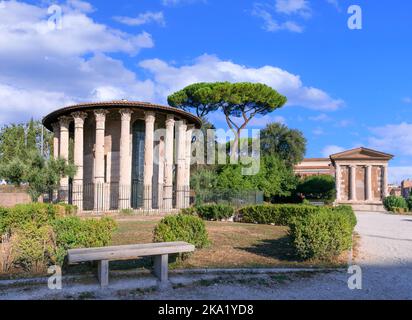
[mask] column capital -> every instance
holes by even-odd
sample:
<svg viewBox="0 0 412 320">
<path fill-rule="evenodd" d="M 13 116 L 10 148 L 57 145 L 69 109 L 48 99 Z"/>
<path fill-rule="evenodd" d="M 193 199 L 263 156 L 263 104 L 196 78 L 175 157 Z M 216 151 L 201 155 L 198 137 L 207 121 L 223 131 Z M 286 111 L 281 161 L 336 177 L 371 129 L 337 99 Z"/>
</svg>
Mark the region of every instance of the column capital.
<svg viewBox="0 0 412 320">
<path fill-rule="evenodd" d="M 67 128 L 68 128 L 73 119 L 72 118 L 72 117 L 67 116 L 63 116 L 58 119 L 59 121 L 60 127 Z"/>
<path fill-rule="evenodd" d="M 76 126 L 83 126 L 84 124 L 84 122 L 87 117 L 87 113 L 78 111 L 80 112 L 76 112 L 72 113 L 72 116 L 74 120 Z"/>
<path fill-rule="evenodd" d="M 155 112 L 151 111 L 146 111 L 145 114 L 145 121 L 148 122 L 155 122 Z"/>
<path fill-rule="evenodd" d="M 130 120 L 131 118 L 131 114 L 132 116 L 133 112 L 131 109 L 120 109 L 119 112 L 121 116 L 121 119 L 125 121 Z"/>
<path fill-rule="evenodd" d="M 52 128 L 54 133 L 58 132 L 60 129 L 60 124 L 59 122 L 55 122 L 51 124 Z"/>
<path fill-rule="evenodd" d="M 175 124 L 175 122 L 174 115 L 169 115 L 171 114 L 167 115 L 166 122 L 166 127 L 170 126 L 174 126 Z"/>
<path fill-rule="evenodd" d="M 98 122 L 102 122 L 106 120 L 106 115 L 110 112 L 108 111 L 103 109 L 99 109 L 94 111 L 96 121 Z"/>
</svg>

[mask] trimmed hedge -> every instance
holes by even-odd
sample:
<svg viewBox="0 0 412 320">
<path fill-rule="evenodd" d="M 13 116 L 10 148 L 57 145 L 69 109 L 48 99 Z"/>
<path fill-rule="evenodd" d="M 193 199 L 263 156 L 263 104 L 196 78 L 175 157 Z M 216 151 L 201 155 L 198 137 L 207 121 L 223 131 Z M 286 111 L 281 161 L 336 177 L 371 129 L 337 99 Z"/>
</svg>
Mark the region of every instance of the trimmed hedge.
<svg viewBox="0 0 412 320">
<path fill-rule="evenodd" d="M 338 256 L 343 252 L 350 249 L 352 245 L 352 237 L 354 229 L 356 225 L 356 217 L 352 209 L 344 208 L 333 210 L 325 208 L 320 208 L 319 212 L 303 216 L 293 218 L 290 223 L 290 235 L 292 239 L 294 247 L 298 256 L 303 259 L 310 259 L 329 260 L 334 257 Z"/>
<path fill-rule="evenodd" d="M 156 227 L 154 231 L 154 242 L 165 242 L 184 241 L 193 244 L 197 248 L 203 248 L 209 244 L 208 236 L 204 221 L 195 216 L 179 214 L 174 216 L 168 216 L 162 219 Z"/>
<path fill-rule="evenodd" d="M 327 260 L 340 254 L 345 250 L 350 249 L 352 242 L 352 235 L 357 222 L 356 216 L 350 206 L 327 207 L 323 207 L 303 205 L 260 205 L 256 206 L 250 206 L 240 210 L 242 217 L 242 222 L 264 224 L 274 224 L 280 226 L 288 226 L 290 229 L 289 233 L 297 256 L 303 259 L 312 259 Z"/>
<path fill-rule="evenodd" d="M 60 218 L 52 222 L 52 226 L 56 236 L 56 259 L 58 263 L 62 265 L 68 250 L 76 248 L 84 248 L 103 247 L 109 245 L 114 231 L 116 230 L 116 222 L 111 218 L 105 217 L 99 220 L 94 219 L 82 220 L 77 217 L 66 217 Z"/>
<path fill-rule="evenodd" d="M 103 218 L 100 220 L 93 219 L 83 220 L 77 217 L 72 216 L 75 211 L 75 207 L 66 205 L 54 205 L 38 203 L 19 205 L 12 208 L 0 208 L 0 235 L 9 235 L 12 240 L 13 254 L 12 261 L 12 265 L 35 273 L 43 271 L 51 264 L 58 264 L 62 265 L 68 249 L 75 248 L 101 247 L 109 244 L 116 225 L 115 221 L 110 218 Z"/>
<path fill-rule="evenodd" d="M 241 216 L 242 222 L 248 223 L 265 224 L 274 224 L 280 226 L 288 226 L 292 218 L 301 216 L 305 216 L 319 211 L 319 207 L 308 205 L 285 205 L 281 204 L 277 205 L 267 204 L 265 205 L 259 205 L 249 206 L 241 209 L 239 212 Z"/>
<path fill-rule="evenodd" d="M 408 204 L 405 198 L 396 196 L 389 196 L 384 199 L 384 205 L 386 210 L 393 212 L 404 212 L 408 210 Z"/>
<path fill-rule="evenodd" d="M 412 195 L 410 196 L 408 196 L 410 197 L 406 199 L 408 206 L 410 212 L 412 212 Z"/>
<path fill-rule="evenodd" d="M 214 221 L 219 221 L 223 220 L 228 219 L 234 216 L 234 209 L 232 206 L 220 204 L 211 204 L 209 205 L 205 205 L 197 206 L 195 207 L 195 211 L 199 217 L 205 220 Z"/>
</svg>

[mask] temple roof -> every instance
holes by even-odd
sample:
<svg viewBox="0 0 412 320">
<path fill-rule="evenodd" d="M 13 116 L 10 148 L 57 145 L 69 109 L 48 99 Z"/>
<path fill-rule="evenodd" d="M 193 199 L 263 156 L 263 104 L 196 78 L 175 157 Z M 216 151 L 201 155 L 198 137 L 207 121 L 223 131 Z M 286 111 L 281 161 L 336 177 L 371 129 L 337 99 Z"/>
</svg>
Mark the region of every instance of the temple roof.
<svg viewBox="0 0 412 320">
<path fill-rule="evenodd" d="M 339 160 L 384 160 L 388 161 L 393 159 L 394 157 L 393 155 L 375 150 L 366 148 L 364 147 L 354 149 L 335 154 L 331 155 L 330 158 L 332 161 Z"/>
<path fill-rule="evenodd" d="M 47 129 L 52 130 L 52 124 L 58 121 L 58 118 L 65 115 L 69 115 L 73 112 L 80 111 L 91 111 L 95 109 L 107 109 L 105 110 L 127 108 L 162 112 L 168 114 L 174 114 L 177 116 L 186 120 L 191 124 L 197 125 L 196 127 L 200 128 L 202 124 L 201 119 L 191 113 L 185 111 L 177 108 L 144 102 L 121 100 L 117 101 L 99 102 L 84 103 L 68 106 L 54 111 L 43 118 L 43 124 Z"/>
</svg>

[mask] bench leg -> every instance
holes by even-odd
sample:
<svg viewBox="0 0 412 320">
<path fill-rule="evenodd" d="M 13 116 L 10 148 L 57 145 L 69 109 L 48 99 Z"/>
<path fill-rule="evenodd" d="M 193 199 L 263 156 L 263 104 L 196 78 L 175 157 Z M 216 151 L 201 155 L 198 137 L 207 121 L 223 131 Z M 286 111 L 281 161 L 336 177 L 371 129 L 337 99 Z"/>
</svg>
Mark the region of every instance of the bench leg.
<svg viewBox="0 0 412 320">
<path fill-rule="evenodd" d="M 168 256 L 167 254 L 165 255 L 154 256 L 154 275 L 162 282 L 167 282 L 168 280 Z"/>
<path fill-rule="evenodd" d="M 98 278 L 102 287 L 107 287 L 109 283 L 109 261 L 107 260 L 101 260 L 103 261 L 98 261 Z"/>
</svg>

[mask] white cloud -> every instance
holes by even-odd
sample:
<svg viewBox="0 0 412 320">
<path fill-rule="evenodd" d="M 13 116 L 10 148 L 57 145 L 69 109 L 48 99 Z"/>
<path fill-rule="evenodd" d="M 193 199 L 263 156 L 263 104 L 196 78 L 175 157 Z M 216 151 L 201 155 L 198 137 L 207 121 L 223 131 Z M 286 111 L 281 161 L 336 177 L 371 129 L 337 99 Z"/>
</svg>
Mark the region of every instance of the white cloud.
<svg viewBox="0 0 412 320">
<path fill-rule="evenodd" d="M 276 10 L 278 13 L 282 13 L 290 15 L 291 14 L 296 14 L 304 16 L 310 16 L 311 14 L 311 10 L 309 6 L 309 2 L 306 0 L 276 0 L 275 5 Z"/>
<path fill-rule="evenodd" d="M 323 129 L 319 127 L 315 128 L 312 132 L 313 134 L 317 136 L 324 135 L 325 133 Z"/>
<path fill-rule="evenodd" d="M 133 17 L 117 16 L 113 19 L 123 24 L 125 24 L 131 26 L 139 26 L 153 22 L 158 24 L 162 26 L 165 26 L 165 21 L 163 12 L 150 12 L 150 11 L 140 14 L 136 17 L 132 18 Z"/>
<path fill-rule="evenodd" d="M 390 166 L 388 171 L 389 179 L 389 183 L 400 184 L 403 180 L 410 179 L 412 178 L 412 166 L 404 166 L 394 167 Z"/>
<path fill-rule="evenodd" d="M 373 136 L 369 138 L 369 143 L 370 147 L 397 155 L 401 155 L 412 156 L 412 124 L 404 122 L 403 123 L 372 128 L 369 130 L 372 132 Z"/>
<path fill-rule="evenodd" d="M 335 145 L 328 145 L 330 146 L 326 146 L 322 151 L 322 156 L 327 157 L 331 156 L 331 155 L 339 153 L 345 151 L 345 148 Z"/>
<path fill-rule="evenodd" d="M 280 22 L 274 18 L 271 12 L 264 6 L 260 4 L 255 4 L 251 14 L 263 20 L 263 24 L 262 28 L 266 31 L 271 32 L 275 32 L 284 30 L 292 32 L 299 33 L 303 32 L 303 27 L 294 21 L 290 21 Z"/>
<path fill-rule="evenodd" d="M 127 69 L 121 61 L 109 57 L 106 53 L 121 52 L 134 55 L 144 48 L 154 47 L 150 34 L 143 32 L 134 36 L 93 21 L 86 13 L 93 11 L 93 7 L 84 1 L 72 0 L 64 4 L 62 30 L 52 30 L 48 29 L 48 18 L 47 7 L 38 6 L 16 1 L 5 2 L 6 10 L 0 10 L 0 81 L 0 109 L 2 113 L 2 123 L 12 121 L 24 121 L 33 116 L 40 117 L 52 110 L 74 102 L 105 99 L 111 97 L 117 97 L 142 100 L 151 100 L 155 98 L 153 84 L 150 80 L 142 81 L 136 78 L 136 74 Z"/>
<path fill-rule="evenodd" d="M 190 84 L 197 82 L 210 82 L 217 81 L 265 83 L 289 98 L 287 104 L 300 106 L 315 110 L 322 110 L 329 111 L 338 109 L 344 101 L 331 98 L 327 93 L 317 88 L 308 87 L 303 84 L 299 76 L 290 73 L 274 66 L 265 66 L 258 68 L 252 68 L 237 64 L 230 61 L 221 60 L 215 56 L 206 54 L 197 58 L 193 64 L 176 67 L 158 59 L 154 59 L 142 61 L 139 65 L 151 73 L 156 84 L 156 92 L 157 96 L 164 98 L 171 93 L 181 89 Z"/>
</svg>

